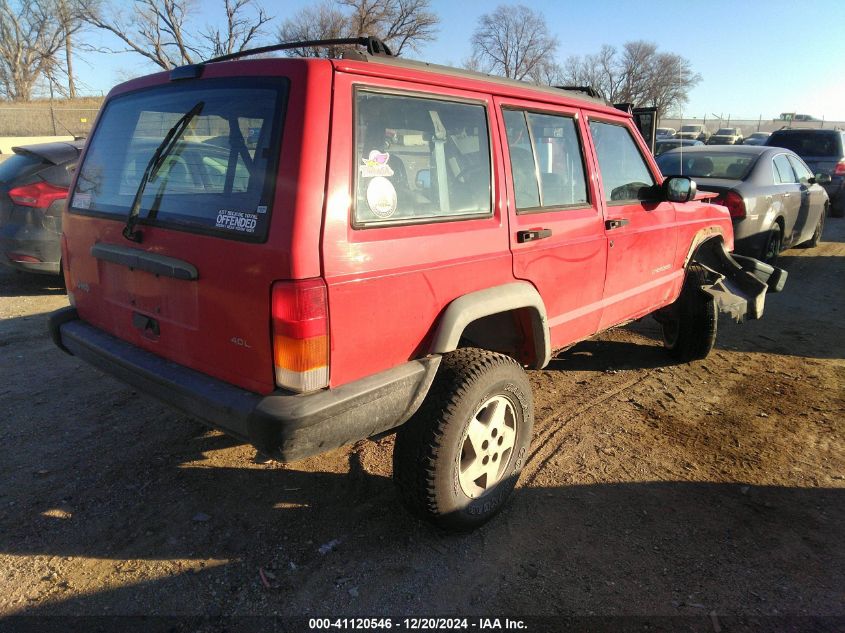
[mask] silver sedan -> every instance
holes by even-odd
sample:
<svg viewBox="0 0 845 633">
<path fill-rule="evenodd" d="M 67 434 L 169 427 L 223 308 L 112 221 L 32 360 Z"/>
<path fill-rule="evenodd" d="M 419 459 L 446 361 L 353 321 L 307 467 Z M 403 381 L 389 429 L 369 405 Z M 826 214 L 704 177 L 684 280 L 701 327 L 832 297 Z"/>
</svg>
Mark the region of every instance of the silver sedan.
<svg viewBox="0 0 845 633">
<path fill-rule="evenodd" d="M 819 242 L 829 201 L 825 191 L 818 181 L 824 179 L 825 175 L 814 176 L 799 156 L 789 150 L 774 147 L 741 145 L 737 146 L 707 146 L 671 150 L 659 156 L 657 162 L 665 176 L 680 175 L 692 177 L 700 190 L 719 193 L 713 202 L 726 206 L 730 212 L 734 227 L 736 252 L 769 261 L 773 260 L 782 250 L 796 246 L 813 247 Z"/>
</svg>

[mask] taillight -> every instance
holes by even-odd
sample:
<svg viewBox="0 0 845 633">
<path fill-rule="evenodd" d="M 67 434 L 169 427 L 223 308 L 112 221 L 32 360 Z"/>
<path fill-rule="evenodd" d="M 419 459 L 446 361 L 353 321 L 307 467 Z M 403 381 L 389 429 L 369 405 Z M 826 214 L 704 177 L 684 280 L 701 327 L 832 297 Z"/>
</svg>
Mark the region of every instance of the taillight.
<svg viewBox="0 0 845 633">
<path fill-rule="evenodd" d="M 16 263 L 43 263 L 40 259 L 34 256 L 11 252 L 6 254 L 9 261 Z"/>
<path fill-rule="evenodd" d="M 306 280 L 274 283 L 271 298 L 273 342 L 275 377 L 277 385 L 298 392 L 305 392 L 327 387 L 329 376 L 329 346 L 327 289 L 323 279 Z"/>
<path fill-rule="evenodd" d="M 46 182 L 40 182 L 32 184 L 25 185 L 11 189 L 9 195 L 15 203 L 19 205 L 40 208 L 47 208 L 55 201 L 67 197 L 68 192 L 67 188 L 60 187 Z"/>
<path fill-rule="evenodd" d="M 845 159 L 841 159 L 836 165 L 834 169 L 833 174 L 838 176 L 845 175 Z"/>
<path fill-rule="evenodd" d="M 713 203 L 722 205 L 727 207 L 732 218 L 743 219 L 746 215 L 746 210 L 744 201 L 741 195 L 733 191 L 729 191 L 724 195 L 720 195 L 712 200 Z"/>
</svg>

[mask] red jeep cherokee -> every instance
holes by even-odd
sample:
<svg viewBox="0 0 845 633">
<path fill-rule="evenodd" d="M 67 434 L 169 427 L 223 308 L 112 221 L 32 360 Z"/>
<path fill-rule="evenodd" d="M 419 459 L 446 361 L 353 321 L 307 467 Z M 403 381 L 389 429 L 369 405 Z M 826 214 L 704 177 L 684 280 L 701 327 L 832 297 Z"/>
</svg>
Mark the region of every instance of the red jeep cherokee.
<svg viewBox="0 0 845 633">
<path fill-rule="evenodd" d="M 395 429 L 394 475 L 405 503 L 417 513 L 449 528 L 468 529 L 489 520 L 512 490 L 526 458 L 533 425 L 532 394 L 523 367 L 543 368 L 554 351 L 618 324 L 653 313 L 662 324 L 667 348 L 679 362 L 705 357 L 715 341 L 718 307 L 738 318 L 761 316 L 766 289 L 780 290 L 784 272 L 728 253 L 734 242 L 728 210 L 698 199 L 689 178 L 663 178 L 627 114 L 582 94 L 390 57 L 376 40 L 364 39 L 370 54 L 351 52 L 340 59 L 215 60 L 130 81 L 111 90 L 82 157 L 64 218 L 63 259 L 71 307 L 51 316 L 51 330 L 58 347 L 281 460 L 292 461 Z"/>
</svg>

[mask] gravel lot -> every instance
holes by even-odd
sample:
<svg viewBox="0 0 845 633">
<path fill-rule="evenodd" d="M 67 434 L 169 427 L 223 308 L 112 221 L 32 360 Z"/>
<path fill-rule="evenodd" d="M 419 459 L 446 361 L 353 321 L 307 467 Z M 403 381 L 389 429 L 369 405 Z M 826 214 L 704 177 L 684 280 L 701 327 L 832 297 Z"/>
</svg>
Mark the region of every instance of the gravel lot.
<svg viewBox="0 0 845 633">
<path fill-rule="evenodd" d="M 45 278 L 0 271 L 0 416 L 4 441 L 0 447 L 0 615 L 224 614 L 373 615 L 426 614 L 699 615 L 718 617 L 770 615 L 845 615 L 845 282 L 845 220 L 829 219 L 824 242 L 816 249 L 786 251 L 780 262 L 791 273 L 785 292 L 768 298 L 764 320 L 736 326 L 722 318 L 717 348 L 706 361 L 674 366 L 659 346 L 657 325 L 649 318 L 560 353 L 548 369 L 529 373 L 538 400 L 533 451 L 512 503 L 490 524 L 470 535 L 446 536 L 404 513 L 390 480 L 392 438 L 366 442 L 293 464 L 260 463 L 252 450 L 128 388 L 54 348 L 46 334 L 46 313 L 67 303 L 63 291 Z"/>
</svg>

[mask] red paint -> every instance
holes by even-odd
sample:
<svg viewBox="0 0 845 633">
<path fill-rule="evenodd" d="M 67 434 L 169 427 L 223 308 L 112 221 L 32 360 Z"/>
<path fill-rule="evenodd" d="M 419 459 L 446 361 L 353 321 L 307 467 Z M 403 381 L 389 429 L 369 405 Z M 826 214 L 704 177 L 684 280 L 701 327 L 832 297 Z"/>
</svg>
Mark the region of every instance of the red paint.
<svg viewBox="0 0 845 633">
<path fill-rule="evenodd" d="M 203 78 L 234 76 L 285 76 L 291 80 L 274 201 L 267 243 L 255 244 L 144 225 L 142 249 L 191 262 L 200 272 L 195 282 L 161 278 L 94 259 L 88 252 L 96 242 L 132 246 L 120 234 L 124 223 L 72 213 L 64 215 L 66 276 L 82 318 L 110 333 L 168 359 L 252 391 L 266 394 L 274 389 L 273 324 L 295 335 L 313 335 L 311 325 L 274 322 L 271 298 L 274 282 L 322 278 L 327 291 L 330 386 L 338 386 L 425 355 L 439 316 L 452 300 L 467 293 L 520 279 L 533 283 L 547 304 L 553 347 L 562 347 L 605 328 L 642 315 L 675 299 L 681 289 L 685 256 L 698 230 L 716 227 L 732 248 L 732 229 L 727 209 L 705 202 L 607 206 L 587 123 L 591 116 L 617 121 L 634 130 L 630 117 L 610 107 L 516 86 L 374 62 L 266 59 L 206 65 Z M 490 217 L 426 224 L 360 229 L 352 228 L 351 209 L 354 182 L 353 89 L 356 85 L 469 100 L 485 105 L 492 152 L 492 213 Z M 584 207 L 521 215 L 516 213 L 501 106 L 506 105 L 577 116 L 586 167 L 590 204 Z M 160 320 L 161 335 L 153 339 L 131 325 L 134 311 Z M 168 82 L 167 73 L 131 81 L 113 90 L 108 97 Z M 521 244 L 515 240 L 518 230 L 551 228 L 550 238 Z M 663 179 L 650 154 L 641 146 L 651 173 L 658 184 Z M 606 231 L 604 221 L 617 218 L 630 220 L 623 228 Z"/>
</svg>

